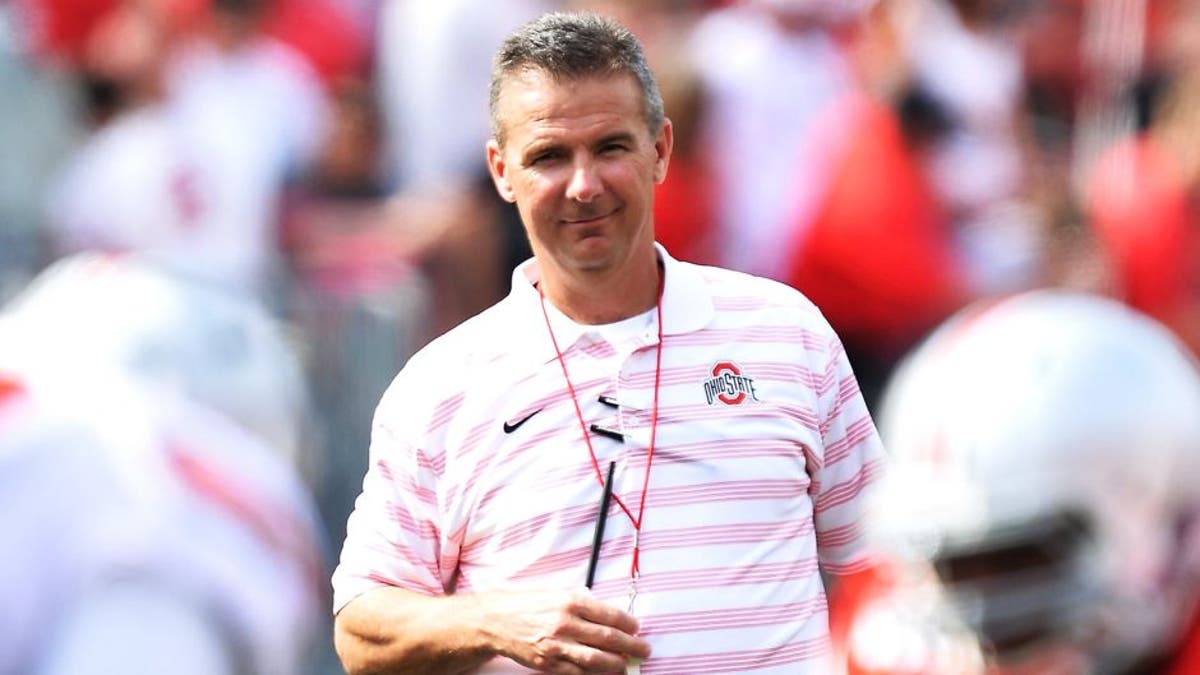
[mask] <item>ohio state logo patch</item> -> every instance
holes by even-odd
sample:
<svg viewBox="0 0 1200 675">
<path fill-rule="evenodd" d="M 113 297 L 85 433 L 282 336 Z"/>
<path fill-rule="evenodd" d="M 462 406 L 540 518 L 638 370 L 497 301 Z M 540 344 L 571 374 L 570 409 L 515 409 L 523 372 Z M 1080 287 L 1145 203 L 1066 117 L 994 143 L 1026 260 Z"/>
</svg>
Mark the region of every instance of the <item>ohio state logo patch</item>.
<svg viewBox="0 0 1200 675">
<path fill-rule="evenodd" d="M 725 361 L 717 363 L 711 370 L 712 378 L 704 382 L 704 390 L 708 405 L 712 405 L 718 401 L 727 405 L 740 405 L 748 399 L 758 401 L 753 378 L 741 375 L 741 370 L 735 363 Z"/>
</svg>

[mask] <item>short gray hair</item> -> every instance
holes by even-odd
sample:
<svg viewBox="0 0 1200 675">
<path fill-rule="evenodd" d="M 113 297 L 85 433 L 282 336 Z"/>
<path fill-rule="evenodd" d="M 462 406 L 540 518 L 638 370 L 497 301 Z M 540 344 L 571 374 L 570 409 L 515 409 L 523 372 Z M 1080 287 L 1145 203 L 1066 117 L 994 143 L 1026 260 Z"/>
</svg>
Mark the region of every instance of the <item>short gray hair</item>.
<svg viewBox="0 0 1200 675">
<path fill-rule="evenodd" d="M 665 117 L 661 92 L 645 58 L 641 45 L 631 32 L 615 20 L 593 13 L 556 12 L 547 14 L 518 28 L 502 43 L 493 61 L 489 104 L 493 137 L 503 146 L 504 140 L 498 109 L 502 85 L 514 74 L 531 70 L 544 72 L 556 79 L 614 75 L 627 72 L 636 78 L 642 91 L 644 117 L 652 135 L 661 130 Z"/>
</svg>

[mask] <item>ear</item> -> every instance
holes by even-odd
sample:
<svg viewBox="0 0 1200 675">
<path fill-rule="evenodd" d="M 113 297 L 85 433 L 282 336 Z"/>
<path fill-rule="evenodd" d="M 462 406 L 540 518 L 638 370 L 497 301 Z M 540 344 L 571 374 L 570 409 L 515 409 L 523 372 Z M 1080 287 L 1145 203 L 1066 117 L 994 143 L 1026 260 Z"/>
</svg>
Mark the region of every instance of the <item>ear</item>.
<svg viewBox="0 0 1200 675">
<path fill-rule="evenodd" d="M 506 173 L 507 165 L 503 151 L 495 139 L 490 139 L 486 145 L 486 157 L 490 175 L 497 191 L 502 198 L 510 203 L 515 202 L 516 198 L 514 191 Z"/>
<path fill-rule="evenodd" d="M 656 158 L 654 172 L 654 179 L 655 183 L 661 184 L 666 178 L 670 158 L 673 147 L 673 128 L 670 119 L 664 118 L 663 126 L 655 140 L 655 146 Z"/>
</svg>

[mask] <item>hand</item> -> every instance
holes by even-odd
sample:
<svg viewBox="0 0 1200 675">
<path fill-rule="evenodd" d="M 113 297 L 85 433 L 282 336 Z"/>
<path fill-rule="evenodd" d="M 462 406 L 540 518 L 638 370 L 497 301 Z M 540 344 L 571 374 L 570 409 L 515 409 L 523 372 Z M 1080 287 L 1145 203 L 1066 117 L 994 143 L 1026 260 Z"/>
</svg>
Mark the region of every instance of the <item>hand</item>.
<svg viewBox="0 0 1200 675">
<path fill-rule="evenodd" d="M 494 651 L 527 667 L 550 673 L 569 675 L 598 672 L 621 672 L 630 656 L 645 658 L 650 654 L 649 644 L 636 636 L 639 624 L 633 616 L 602 601 L 584 591 L 487 594 L 478 598 L 484 604 L 485 628 L 494 643 Z"/>
</svg>

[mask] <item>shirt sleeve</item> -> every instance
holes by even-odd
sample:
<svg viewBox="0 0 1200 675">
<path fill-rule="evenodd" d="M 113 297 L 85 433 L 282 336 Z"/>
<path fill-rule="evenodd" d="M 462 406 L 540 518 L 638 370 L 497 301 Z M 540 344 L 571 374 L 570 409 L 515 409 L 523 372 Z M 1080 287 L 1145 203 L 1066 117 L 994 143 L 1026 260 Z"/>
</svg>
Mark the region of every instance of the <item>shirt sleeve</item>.
<svg viewBox="0 0 1200 675">
<path fill-rule="evenodd" d="M 823 449 L 813 475 L 814 519 L 820 564 L 827 573 L 841 575 L 863 571 L 869 563 L 864 527 L 870 488 L 881 478 L 885 467 L 884 449 L 840 340 L 834 335 L 829 339 L 828 358 L 823 381 L 829 384 L 819 392 L 818 401 Z"/>
<path fill-rule="evenodd" d="M 340 561 L 333 575 L 334 609 L 335 614 L 355 597 L 378 587 L 393 586 L 429 595 L 445 594 L 454 570 L 442 571 L 443 549 L 438 513 L 436 460 L 420 447 L 420 435 L 410 430 L 421 426 L 412 422 L 420 407 L 396 400 L 395 392 L 405 389 L 398 380 L 377 408 L 373 425 L 368 467 L 361 493 L 349 518 Z"/>
</svg>

